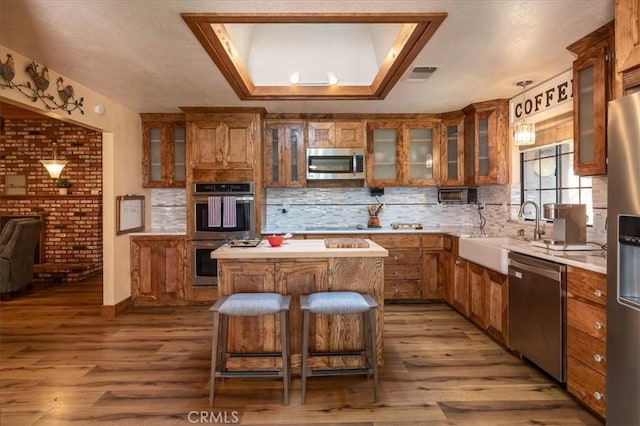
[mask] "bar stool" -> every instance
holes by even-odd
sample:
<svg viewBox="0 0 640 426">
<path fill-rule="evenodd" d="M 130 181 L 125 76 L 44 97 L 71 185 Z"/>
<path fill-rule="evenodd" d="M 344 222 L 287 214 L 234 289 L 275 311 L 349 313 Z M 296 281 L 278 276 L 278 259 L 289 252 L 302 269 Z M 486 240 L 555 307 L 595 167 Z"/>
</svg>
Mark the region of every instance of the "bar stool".
<svg viewBox="0 0 640 426">
<path fill-rule="evenodd" d="M 376 326 L 375 312 L 378 305 L 371 295 L 348 291 L 336 291 L 334 292 L 320 292 L 300 296 L 300 304 L 303 315 L 303 333 L 301 370 L 302 388 L 302 405 L 305 401 L 307 377 L 316 376 L 345 375 L 373 375 L 374 387 L 374 400 L 378 402 L 378 370 Z M 361 314 L 363 327 L 363 339 L 366 347 L 361 351 L 321 352 L 309 352 L 308 348 L 309 340 L 309 329 L 310 313 L 330 315 L 349 314 Z M 307 365 L 309 356 L 345 356 L 348 355 L 358 355 L 364 357 L 367 367 L 352 368 L 309 369 Z"/>
<path fill-rule="evenodd" d="M 209 405 L 213 407 L 215 384 L 215 378 L 238 377 L 283 377 L 284 394 L 283 403 L 288 406 L 288 395 L 290 380 L 289 315 L 291 296 L 285 296 L 275 293 L 239 293 L 220 298 L 209 310 L 213 312 L 213 332 Z M 280 313 L 281 352 L 243 353 L 227 353 L 228 316 L 256 316 L 271 315 Z M 282 357 L 282 368 L 278 370 L 268 370 L 264 371 L 252 370 L 241 370 L 226 371 L 226 359 L 233 356 L 238 357 L 244 356 L 249 357 Z M 220 325 L 222 325 L 222 331 L 220 334 Z"/>
</svg>

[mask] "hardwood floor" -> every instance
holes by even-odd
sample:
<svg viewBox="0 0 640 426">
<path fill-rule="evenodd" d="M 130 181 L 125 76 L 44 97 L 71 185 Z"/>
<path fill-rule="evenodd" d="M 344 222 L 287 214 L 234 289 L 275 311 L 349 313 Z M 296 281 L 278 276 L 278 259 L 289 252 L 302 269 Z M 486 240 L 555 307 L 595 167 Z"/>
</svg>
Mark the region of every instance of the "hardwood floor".
<svg viewBox="0 0 640 426">
<path fill-rule="evenodd" d="M 216 385 L 216 407 L 208 407 L 208 385 L 210 360 L 211 316 L 207 307 L 136 307 L 110 321 L 100 317 L 102 290 L 100 277 L 82 282 L 53 285 L 26 292 L 0 304 L 0 425 L 63 425 L 72 424 L 165 425 L 207 423 L 255 425 L 310 424 L 335 425 L 483 425 L 548 424 L 597 425 L 602 423 L 584 409 L 560 387 L 523 361 L 514 357 L 444 304 L 406 305 L 386 305 L 385 310 L 385 363 L 380 372 L 380 402 L 373 403 L 372 383 L 361 377 L 310 377 L 305 405 L 300 405 L 300 379 L 294 377 L 289 406 L 281 406 L 282 386 L 281 381 L 269 379 L 229 379 Z"/>
</svg>

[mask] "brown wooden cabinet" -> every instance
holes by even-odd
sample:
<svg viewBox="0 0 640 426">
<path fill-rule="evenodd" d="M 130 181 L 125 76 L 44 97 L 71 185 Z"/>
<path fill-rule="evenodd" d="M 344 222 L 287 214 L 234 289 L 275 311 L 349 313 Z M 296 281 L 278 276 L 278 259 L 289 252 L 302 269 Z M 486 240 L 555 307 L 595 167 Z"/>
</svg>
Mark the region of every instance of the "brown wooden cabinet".
<svg viewBox="0 0 640 426">
<path fill-rule="evenodd" d="M 307 125 L 308 131 L 308 147 L 313 148 L 364 148 L 364 121 L 341 121 L 309 121 Z"/>
<path fill-rule="evenodd" d="M 367 157 L 366 161 L 368 186 L 415 186 L 438 185 L 440 178 L 440 120 L 424 120 L 404 121 L 400 120 L 372 121 L 367 123 Z"/>
<path fill-rule="evenodd" d="M 508 346 L 508 276 L 492 270 L 486 270 L 487 284 L 486 293 L 487 315 L 487 331 L 495 340 Z"/>
<path fill-rule="evenodd" d="M 132 236 L 130 240 L 131 298 L 135 305 L 160 305 L 181 304 L 185 303 L 185 236 Z"/>
<path fill-rule="evenodd" d="M 439 278 L 440 267 L 439 263 L 441 254 L 443 249 L 443 234 L 427 234 L 421 236 L 421 247 L 422 251 L 421 256 L 422 294 L 422 299 L 442 299 L 443 295 L 442 282 Z"/>
<path fill-rule="evenodd" d="M 453 307 L 466 317 L 469 317 L 470 309 L 469 289 L 468 272 L 468 261 L 459 257 L 456 255 L 453 262 L 453 282 L 451 299 L 451 303 Z"/>
<path fill-rule="evenodd" d="M 422 288 L 421 261 L 420 235 L 416 234 L 406 234 L 400 235 L 383 234 L 379 235 L 372 235 L 371 239 L 389 251 L 389 256 L 384 259 L 384 298 L 388 300 L 421 299 L 423 295 Z"/>
<path fill-rule="evenodd" d="M 468 261 L 469 303 L 469 318 L 501 344 L 506 344 L 508 340 L 508 276 Z"/>
<path fill-rule="evenodd" d="M 612 99 L 614 91 L 614 79 L 615 75 L 613 58 L 614 46 L 614 25 L 613 21 L 570 45 L 568 49 L 578 56 L 573 65 L 573 103 L 574 125 L 574 174 L 584 176 L 606 174 L 607 124 L 607 102 Z"/>
<path fill-rule="evenodd" d="M 499 99 L 468 105 L 463 111 L 465 115 L 464 126 L 465 151 L 464 156 L 465 168 L 465 184 L 471 185 L 484 184 L 505 184 L 510 182 L 510 145 L 508 135 L 508 99 Z"/>
<path fill-rule="evenodd" d="M 254 181 L 261 176 L 257 171 L 261 170 L 262 159 L 261 132 L 263 109 L 236 108 L 182 108 L 186 112 L 187 132 L 187 176 L 189 181 Z"/>
<path fill-rule="evenodd" d="M 450 235 L 444 234 L 442 237 L 442 243 L 443 251 L 439 254 L 438 265 L 438 280 L 442 293 L 442 298 L 450 305 L 452 305 L 454 268 L 455 262 L 454 247 L 455 245 L 455 253 L 457 253 L 457 242 L 458 238 Z"/>
<path fill-rule="evenodd" d="M 142 125 L 142 144 L 143 148 L 142 167 L 143 187 L 150 188 L 162 188 L 185 187 L 186 183 L 186 153 L 185 114 L 140 114 Z"/>
<path fill-rule="evenodd" d="M 486 329 L 488 325 L 488 313 L 486 296 L 487 294 L 487 282 L 485 272 L 485 268 L 472 262 L 468 262 L 468 275 L 469 297 L 469 319 L 481 328 Z"/>
<path fill-rule="evenodd" d="M 640 0 L 620 0 L 615 2 L 615 53 L 618 78 L 621 82 L 616 91 L 616 97 L 623 95 L 625 91 L 636 87 L 640 85 Z"/>
<path fill-rule="evenodd" d="M 460 112 L 441 114 L 440 157 L 440 186 L 455 186 L 464 185 L 464 115 Z"/>
<path fill-rule="evenodd" d="M 300 120 L 283 122 L 277 121 L 269 121 L 266 125 L 266 133 L 264 143 L 264 178 L 266 187 L 289 188 L 301 188 L 306 186 L 306 180 L 304 130 L 304 122 Z"/>
<path fill-rule="evenodd" d="M 567 389 L 581 401 L 604 418 L 606 409 L 606 308 L 606 275 L 593 272 L 571 266 L 567 268 Z"/>
<path fill-rule="evenodd" d="M 401 180 L 400 169 L 400 159 L 402 156 L 402 148 L 400 143 L 402 123 L 398 121 L 380 121 L 376 120 L 367 122 L 367 146 L 365 166 L 366 166 L 366 186 L 398 186 Z"/>
</svg>

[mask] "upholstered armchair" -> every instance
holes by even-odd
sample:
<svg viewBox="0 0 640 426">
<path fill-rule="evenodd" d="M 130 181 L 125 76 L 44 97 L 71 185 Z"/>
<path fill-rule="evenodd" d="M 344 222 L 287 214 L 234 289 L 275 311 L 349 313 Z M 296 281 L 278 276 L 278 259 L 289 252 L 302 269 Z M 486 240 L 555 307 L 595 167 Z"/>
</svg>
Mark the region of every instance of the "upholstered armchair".
<svg viewBox="0 0 640 426">
<path fill-rule="evenodd" d="M 23 219 L 13 219 L 7 222 L 0 235 L 0 292 L 3 296 L 20 289 L 28 285 L 33 281 L 34 273 L 34 255 L 35 249 L 39 240 L 40 230 L 42 224 L 40 220 L 25 218 Z"/>
</svg>

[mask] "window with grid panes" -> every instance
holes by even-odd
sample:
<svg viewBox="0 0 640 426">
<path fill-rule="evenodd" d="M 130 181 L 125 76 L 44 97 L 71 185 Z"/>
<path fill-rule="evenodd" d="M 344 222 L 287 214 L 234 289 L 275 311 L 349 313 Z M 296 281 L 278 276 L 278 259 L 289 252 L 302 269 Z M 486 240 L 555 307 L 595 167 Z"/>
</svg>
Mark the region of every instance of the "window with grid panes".
<svg viewBox="0 0 640 426">
<path fill-rule="evenodd" d="M 521 171 L 521 203 L 529 199 L 539 205 L 541 217 L 543 213 L 543 205 L 547 203 L 580 204 L 585 204 L 588 217 L 587 224 L 593 225 L 592 178 L 573 175 L 573 141 L 566 141 L 555 145 L 549 145 L 520 153 Z M 535 213 L 533 208 L 527 207 L 524 214 L 525 219 L 534 219 Z"/>
</svg>

